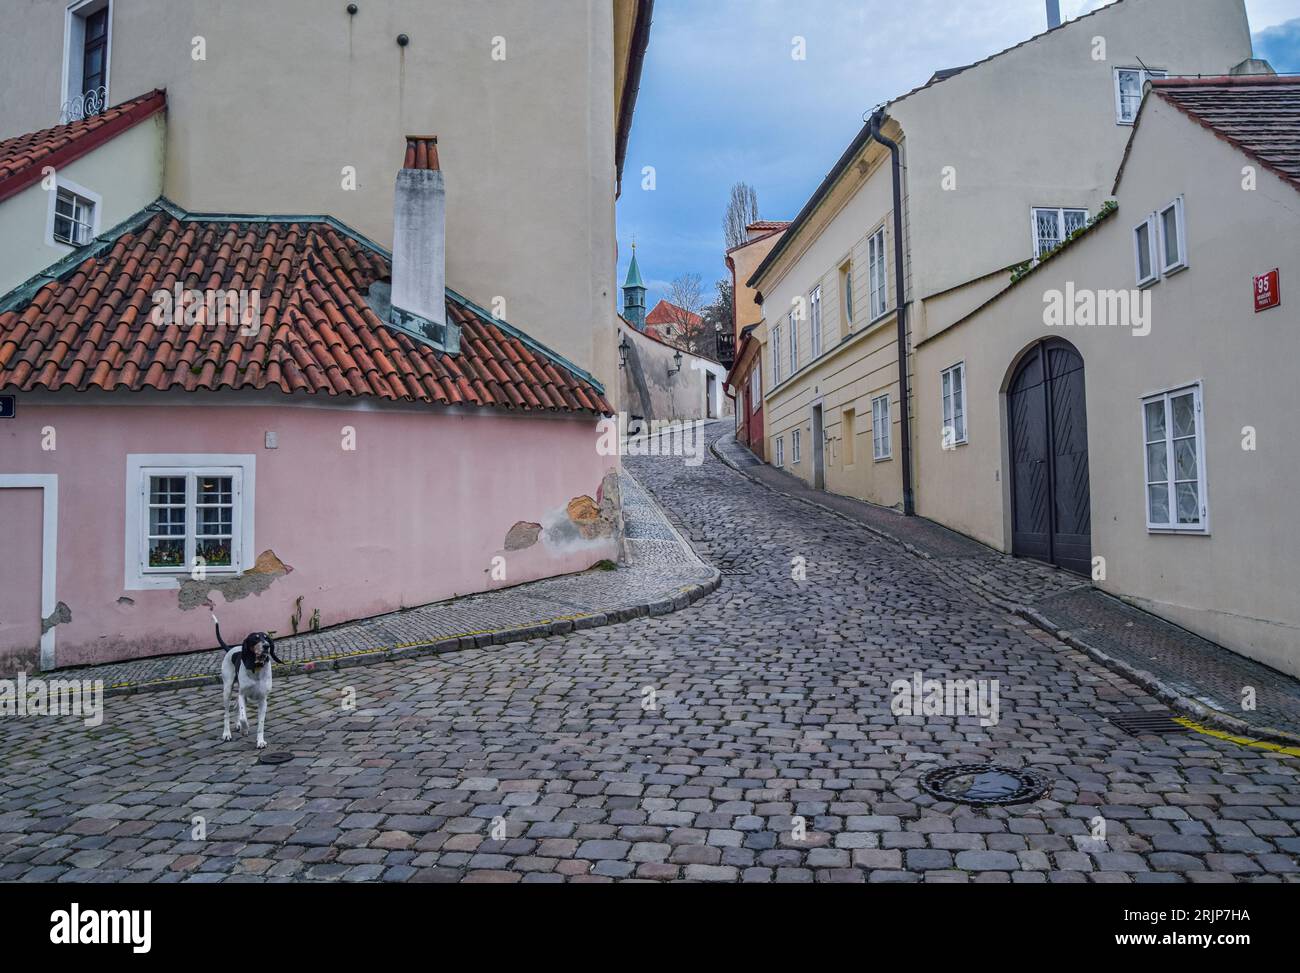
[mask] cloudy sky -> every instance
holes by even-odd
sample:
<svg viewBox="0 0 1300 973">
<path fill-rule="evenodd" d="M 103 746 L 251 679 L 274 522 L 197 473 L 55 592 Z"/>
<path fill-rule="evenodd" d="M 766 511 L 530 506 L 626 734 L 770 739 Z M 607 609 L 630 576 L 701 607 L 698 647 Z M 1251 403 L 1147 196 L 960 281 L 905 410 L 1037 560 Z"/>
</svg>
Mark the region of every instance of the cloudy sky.
<svg viewBox="0 0 1300 973">
<path fill-rule="evenodd" d="M 668 282 L 682 273 L 699 273 L 711 293 L 713 282 L 725 276 L 721 222 L 732 183 L 741 179 L 756 186 L 761 218 L 788 219 L 795 215 L 858 131 L 865 111 L 927 80 L 934 70 L 969 63 L 1011 46 L 1045 29 L 1045 0 L 656 0 L 654 23 L 627 161 L 619 217 L 619 284 L 624 279 L 634 233 L 650 306 L 665 295 Z M 1269 58 L 1279 72 L 1300 73 L 1300 0 L 1246 0 L 1258 56 Z M 1060 0 L 1067 20 L 1103 5 L 1109 0 Z M 807 39 L 807 61 L 791 59 L 791 38 L 797 34 Z M 648 164 L 656 169 L 656 190 L 641 189 L 641 171 Z"/>
</svg>

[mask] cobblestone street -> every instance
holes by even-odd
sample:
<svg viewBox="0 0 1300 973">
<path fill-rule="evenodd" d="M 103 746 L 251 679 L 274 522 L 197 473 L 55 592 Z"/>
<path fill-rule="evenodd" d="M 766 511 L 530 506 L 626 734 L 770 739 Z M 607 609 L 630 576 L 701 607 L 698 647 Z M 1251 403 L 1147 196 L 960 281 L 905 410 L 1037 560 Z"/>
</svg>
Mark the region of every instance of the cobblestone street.
<svg viewBox="0 0 1300 973">
<path fill-rule="evenodd" d="M 525 642 L 276 680 L 267 720 L 269 747 L 295 755 L 284 765 L 261 765 L 250 735 L 222 745 L 219 687 L 211 686 L 108 698 L 103 726 L 43 717 L 0 720 L 0 880 L 205 882 L 278 880 L 544 882 L 634 879 L 777 882 L 1293 882 L 1300 879 L 1300 760 L 1192 733 L 1135 739 L 1108 721 L 1107 715 L 1160 704 L 1144 690 L 985 600 L 901 545 L 759 485 L 709 456 L 697 469 L 676 458 L 629 458 L 627 464 L 724 578 L 720 590 L 675 613 Z M 919 787 L 920 775 L 940 765 L 989 761 L 1037 770 L 1053 782 L 1046 799 L 1005 809 L 940 804 Z M 985 729 L 978 717 L 892 716 L 890 683 L 914 675 L 999 681 L 1000 721 Z M 792 561 L 806 559 L 806 581 L 792 581 Z"/>
</svg>

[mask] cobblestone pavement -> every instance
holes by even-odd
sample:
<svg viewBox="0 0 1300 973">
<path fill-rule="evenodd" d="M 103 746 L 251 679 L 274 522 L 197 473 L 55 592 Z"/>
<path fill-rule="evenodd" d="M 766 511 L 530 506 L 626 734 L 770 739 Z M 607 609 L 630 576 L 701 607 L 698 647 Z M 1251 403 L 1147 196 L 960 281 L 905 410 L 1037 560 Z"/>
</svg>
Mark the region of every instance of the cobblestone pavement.
<svg viewBox="0 0 1300 973">
<path fill-rule="evenodd" d="M 513 642 L 549 634 L 563 634 L 649 613 L 664 613 L 708 593 L 716 582 L 718 572 L 701 561 L 634 477 L 625 472 L 620 478 L 626 533 L 623 560 L 616 571 L 594 570 L 472 595 L 331 627 L 319 632 L 277 638 L 277 652 L 288 668 L 275 667 L 277 678 L 285 671 L 314 672 L 418 654 Z M 222 654 L 213 650 L 60 670 L 60 678 L 102 679 L 110 693 L 219 683 Z"/>
<path fill-rule="evenodd" d="M 1156 688 L 1166 700 L 1233 731 L 1294 744 L 1300 741 L 1300 681 L 1246 658 L 1122 602 L 1093 587 L 1088 580 L 1040 562 L 1009 557 L 921 517 L 905 518 L 894 510 L 815 490 L 787 472 L 761 463 L 731 436 L 722 435 L 714 445 L 726 462 L 772 488 L 793 497 L 825 507 L 887 535 L 929 559 L 956 584 L 974 588 L 999 607 L 1015 610 L 1075 645 L 1103 655 L 1149 688 Z M 1241 709 L 1243 688 L 1254 689 L 1254 710 Z"/>
<path fill-rule="evenodd" d="M 1155 702 L 1127 680 L 961 587 L 895 542 L 750 482 L 712 458 L 694 470 L 671 458 L 645 458 L 628 465 L 727 574 L 721 590 L 681 611 L 567 635 L 276 681 L 267 738 L 295 758 L 279 766 L 262 765 L 249 737 L 220 744 L 220 703 L 213 687 L 110 698 L 102 727 L 43 717 L 0 721 L 0 879 L 194 882 L 283 880 L 533 882 L 685 879 L 728 882 L 1293 882 L 1300 879 L 1300 760 L 1193 734 L 1134 738 L 1108 721 L 1107 715 Z M 921 773 L 937 766 L 985 760 L 1034 768 L 1053 782 L 1047 797 L 1032 804 L 986 810 L 936 801 L 918 787 Z M 1001 720 L 985 729 L 977 717 L 893 716 L 890 683 L 918 672 L 927 678 L 998 679 Z M 794 558 L 806 558 L 807 581 L 790 580 Z"/>
</svg>

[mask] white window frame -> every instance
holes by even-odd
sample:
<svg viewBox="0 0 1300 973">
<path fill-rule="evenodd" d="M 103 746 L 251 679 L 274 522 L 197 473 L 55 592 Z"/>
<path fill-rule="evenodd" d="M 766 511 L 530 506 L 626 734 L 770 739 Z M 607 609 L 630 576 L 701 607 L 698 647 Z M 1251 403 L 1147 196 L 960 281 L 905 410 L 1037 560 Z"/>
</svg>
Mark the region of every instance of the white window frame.
<svg viewBox="0 0 1300 973">
<path fill-rule="evenodd" d="M 1202 383 L 1195 382 L 1145 396 L 1141 400 L 1140 420 L 1144 470 L 1142 501 L 1148 532 L 1162 534 L 1185 534 L 1208 535 L 1210 531 L 1210 508 L 1208 498 L 1208 480 L 1206 466 L 1206 441 L 1204 425 Z M 1196 524 L 1178 524 L 1177 519 L 1177 483 L 1176 475 L 1172 412 L 1172 400 L 1188 394 L 1193 395 L 1197 468 L 1197 486 L 1200 505 L 1200 522 Z M 1167 481 L 1169 522 L 1155 523 L 1151 518 L 1149 490 L 1151 474 L 1147 447 L 1156 443 L 1148 443 L 1146 416 L 1148 405 L 1163 401 L 1165 417 L 1166 473 Z"/>
<path fill-rule="evenodd" d="M 781 364 L 780 360 L 781 344 L 781 327 L 779 323 L 773 326 L 772 341 L 771 340 L 774 378 L 774 385 L 778 385 L 781 381 Z"/>
<path fill-rule="evenodd" d="M 886 393 L 872 398 L 872 416 L 873 460 L 879 462 L 892 459 L 892 430 L 891 397 Z"/>
<path fill-rule="evenodd" d="M 174 589 L 190 577 L 193 558 L 191 542 L 194 536 L 194 498 L 187 484 L 186 558 L 180 570 L 148 568 L 148 531 L 149 478 L 153 476 L 231 476 L 234 480 L 234 504 L 231 566 L 205 567 L 208 578 L 237 576 L 255 565 L 254 518 L 256 478 L 256 454 L 129 454 L 127 458 L 125 504 L 126 517 L 125 550 L 125 590 Z"/>
<path fill-rule="evenodd" d="M 100 234 L 103 207 L 101 195 L 85 187 L 70 181 L 56 173 L 54 187 L 47 192 L 47 221 L 45 229 L 44 241 L 47 246 L 70 252 L 86 244 L 72 245 L 54 237 L 57 209 L 57 198 L 60 191 L 67 191 L 91 205 L 91 241 Z"/>
<path fill-rule="evenodd" d="M 73 0 L 67 7 L 65 13 L 65 26 L 60 111 L 72 99 L 81 95 L 86 18 L 106 8 L 108 12 L 104 78 L 105 105 L 109 105 L 113 38 L 114 0 Z"/>
<path fill-rule="evenodd" d="M 783 437 L 779 436 L 775 440 L 775 446 L 776 466 L 780 468 L 784 468 L 784 441 Z"/>
<path fill-rule="evenodd" d="M 817 285 L 810 293 L 809 299 L 811 341 L 811 355 L 814 360 L 822 354 L 821 313 L 821 286 Z"/>
<path fill-rule="evenodd" d="M 1167 276 L 1188 268 L 1188 261 L 1184 197 L 1180 195 L 1167 205 L 1158 210 L 1155 216 L 1159 232 L 1159 243 L 1158 252 L 1162 275 Z M 1176 239 L 1178 247 L 1178 257 L 1173 263 L 1167 263 L 1167 242 L 1164 216 L 1172 210 L 1174 214 Z"/>
<path fill-rule="evenodd" d="M 1066 227 L 1066 213 L 1082 214 L 1083 220 L 1082 226 L 1086 226 L 1091 214 L 1086 207 L 1072 207 L 1036 206 L 1031 208 L 1031 226 L 1034 260 L 1039 261 L 1045 255 L 1042 248 L 1042 240 L 1040 235 L 1038 218 L 1040 213 L 1054 213 L 1057 221 L 1059 245 L 1065 243 L 1069 237 Z"/>
<path fill-rule="evenodd" d="M 951 441 L 953 446 L 963 445 L 969 442 L 969 419 L 967 385 L 964 360 L 942 370 L 940 386 L 941 396 L 941 413 L 943 424 L 941 431 L 942 443 L 948 443 L 946 432 L 949 428 L 953 429 L 954 435 Z M 961 436 L 957 435 L 955 423 L 958 412 L 958 394 L 956 390 L 957 384 L 952 377 L 956 375 L 960 375 L 960 413 L 962 420 Z"/>
<path fill-rule="evenodd" d="M 799 369 L 798 346 L 798 313 L 793 309 L 789 315 L 789 348 L 790 374 L 794 375 Z"/>
<path fill-rule="evenodd" d="M 792 431 L 792 465 L 798 465 L 801 463 L 801 430 L 797 428 Z"/>
<path fill-rule="evenodd" d="M 869 319 L 873 321 L 885 315 L 888 311 L 888 257 L 886 249 L 886 229 L 882 225 L 869 237 L 868 244 L 869 310 Z"/>
<path fill-rule="evenodd" d="M 761 406 L 761 358 L 755 363 L 755 367 L 750 376 L 750 402 L 751 412 L 755 411 Z"/>
<path fill-rule="evenodd" d="M 1135 261 L 1135 274 L 1139 288 L 1149 287 L 1160 280 L 1161 257 L 1159 246 L 1160 239 L 1158 221 L 1155 214 L 1150 214 L 1144 221 L 1133 228 L 1134 257 Z M 1150 268 L 1150 274 L 1144 277 L 1141 266 L 1142 251 L 1141 232 L 1145 228 L 1147 232 L 1147 252 Z"/>
<path fill-rule="evenodd" d="M 1117 124 L 1129 126 L 1133 125 L 1141 109 L 1142 101 L 1140 97 L 1134 108 L 1132 117 L 1125 118 L 1121 83 L 1123 74 L 1134 73 L 1138 75 L 1139 85 L 1139 92 L 1144 92 L 1147 82 L 1153 79 L 1164 79 L 1169 75 L 1165 69 L 1147 69 L 1140 67 L 1117 67 L 1114 71 L 1114 89 L 1116 120 Z"/>
</svg>

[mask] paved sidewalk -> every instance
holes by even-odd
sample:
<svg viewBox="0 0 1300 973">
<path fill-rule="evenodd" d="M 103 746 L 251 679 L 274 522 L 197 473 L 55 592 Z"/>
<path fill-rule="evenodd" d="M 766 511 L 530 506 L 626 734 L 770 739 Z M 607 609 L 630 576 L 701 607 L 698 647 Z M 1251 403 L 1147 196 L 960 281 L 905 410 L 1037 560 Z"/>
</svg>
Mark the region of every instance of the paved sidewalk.
<svg viewBox="0 0 1300 973">
<path fill-rule="evenodd" d="M 286 665 L 274 667 L 277 675 L 333 669 L 403 657 L 507 643 L 587 629 L 680 609 L 717 588 L 722 575 L 700 559 L 633 475 L 624 470 L 620 478 L 625 526 L 624 558 L 616 570 L 593 570 L 445 601 L 277 640 L 277 651 Z M 219 683 L 221 654 L 214 650 L 58 670 L 61 678 L 104 679 L 106 693 L 117 694 Z"/>
<path fill-rule="evenodd" d="M 785 471 L 761 462 L 731 434 L 716 441 L 713 451 L 730 467 L 780 493 L 836 512 L 932 561 L 938 569 L 956 582 L 975 589 L 992 605 L 1017 614 L 1144 686 L 1159 698 L 1199 719 L 1253 739 L 1276 740 L 1291 745 L 1300 742 L 1300 682 L 1131 606 L 1093 587 L 1089 580 L 1039 562 L 1007 556 L 922 517 L 905 518 L 895 510 L 814 489 Z M 1239 705 L 1245 686 L 1256 690 L 1256 710 L 1244 712 Z"/>
</svg>

